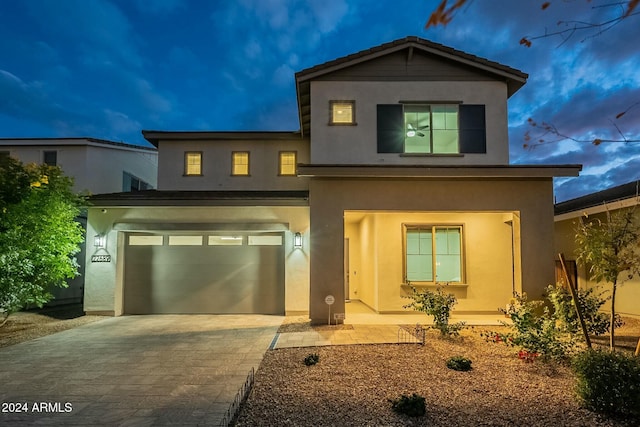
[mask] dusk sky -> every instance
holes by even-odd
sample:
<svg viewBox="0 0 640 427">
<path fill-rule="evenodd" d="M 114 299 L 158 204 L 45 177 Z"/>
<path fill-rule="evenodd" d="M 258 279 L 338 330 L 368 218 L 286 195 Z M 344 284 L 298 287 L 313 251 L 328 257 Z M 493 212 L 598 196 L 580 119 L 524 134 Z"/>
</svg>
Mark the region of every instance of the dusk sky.
<svg viewBox="0 0 640 427">
<path fill-rule="evenodd" d="M 533 37 L 558 30 L 557 21 L 603 22 L 621 14 L 623 6 L 597 7 L 613 3 L 609 0 L 556 0 L 543 12 L 540 0 L 475 0 L 457 14 L 447 27 L 423 28 L 439 0 L 299 0 L 20 0 L 0 2 L 0 137 L 92 137 L 145 145 L 141 130 L 299 130 L 294 72 L 411 34 L 519 69 L 529 75 L 528 83 L 509 100 L 511 162 L 515 164 L 584 164 L 580 178 L 556 180 L 557 202 L 640 178 L 640 142 L 604 142 L 597 147 L 588 142 L 595 138 L 640 140 L 640 11 L 600 34 L 595 30 L 577 32 L 565 43 L 559 36 L 536 39 L 530 49 L 518 43 L 523 36 Z M 561 133 L 586 142 L 564 141 L 523 149 L 525 131 L 539 134 L 526 123 L 529 117 L 554 124 Z M 615 115 L 631 108 L 618 120 Z"/>
</svg>

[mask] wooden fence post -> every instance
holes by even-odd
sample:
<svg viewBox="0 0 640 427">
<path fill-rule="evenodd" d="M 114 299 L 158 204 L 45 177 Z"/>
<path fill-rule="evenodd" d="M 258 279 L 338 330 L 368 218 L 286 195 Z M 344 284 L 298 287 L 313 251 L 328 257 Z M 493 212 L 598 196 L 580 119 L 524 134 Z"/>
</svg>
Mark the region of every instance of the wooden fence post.
<svg viewBox="0 0 640 427">
<path fill-rule="evenodd" d="M 566 268 L 564 255 L 561 253 L 558 255 L 561 263 L 564 275 L 572 295 L 576 311 L 585 339 L 588 348 L 592 348 L 591 342 L 582 313 L 580 303 L 578 299 L 577 284 L 574 284 L 570 276 L 569 276 Z"/>
</svg>

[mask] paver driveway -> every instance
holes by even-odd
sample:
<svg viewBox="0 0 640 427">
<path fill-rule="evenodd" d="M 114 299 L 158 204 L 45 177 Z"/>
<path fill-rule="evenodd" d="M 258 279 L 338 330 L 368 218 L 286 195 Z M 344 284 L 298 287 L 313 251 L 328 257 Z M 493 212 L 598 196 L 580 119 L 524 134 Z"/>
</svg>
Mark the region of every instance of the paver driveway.
<svg viewBox="0 0 640 427">
<path fill-rule="evenodd" d="M 284 317 L 276 316 L 240 315 L 150 315 L 110 318 L 35 340 L 0 349 L 0 425 L 137 425 L 218 425 L 228 407 L 252 367 L 257 368 Z"/>
</svg>

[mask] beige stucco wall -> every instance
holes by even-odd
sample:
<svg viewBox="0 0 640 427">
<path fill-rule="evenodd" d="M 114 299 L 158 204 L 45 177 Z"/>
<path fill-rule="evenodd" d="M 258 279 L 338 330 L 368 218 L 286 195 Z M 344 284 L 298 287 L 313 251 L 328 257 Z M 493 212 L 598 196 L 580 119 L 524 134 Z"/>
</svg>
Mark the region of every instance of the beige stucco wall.
<svg viewBox="0 0 640 427">
<path fill-rule="evenodd" d="M 87 190 L 94 194 L 116 192 L 123 192 L 123 172 L 126 172 L 150 184 L 153 188 L 157 188 L 158 160 L 158 152 L 114 150 L 109 148 L 90 146 L 87 151 L 85 164 L 87 169 Z M 67 167 L 66 162 L 63 169 Z"/>
<path fill-rule="evenodd" d="M 287 313 L 307 313 L 309 304 L 309 259 L 310 255 L 309 234 L 309 208 L 300 206 L 288 207 L 275 207 L 258 206 L 252 207 L 141 207 L 119 208 L 107 207 L 104 213 L 100 207 L 89 208 L 87 229 L 88 253 L 86 269 L 84 309 L 88 312 L 103 312 L 121 315 L 123 307 L 123 260 L 122 253 L 124 245 L 123 232 L 113 229 L 117 223 L 131 223 L 148 224 L 149 230 L 153 230 L 153 224 L 188 223 L 288 223 L 290 229 L 284 234 L 285 250 L 285 309 Z M 107 234 L 107 251 L 113 257 L 110 263 L 91 263 L 90 256 L 94 253 L 93 242 L 94 235 L 101 233 Z M 303 246 L 300 250 L 293 248 L 293 236 L 294 232 L 301 232 L 303 236 Z"/>
<path fill-rule="evenodd" d="M 466 154 L 462 156 L 447 156 L 446 163 L 453 165 L 505 164 L 509 163 L 507 124 L 507 87 L 504 82 L 492 81 L 449 82 L 437 81 L 388 82 L 344 81 L 311 81 L 311 127 L 313 135 L 313 143 L 311 147 L 311 164 L 443 164 L 443 157 L 403 157 L 398 154 L 387 154 L 377 153 L 377 104 L 395 104 L 402 101 L 445 102 L 462 102 L 468 104 L 482 104 L 486 106 L 486 122 L 487 154 Z M 355 100 L 356 118 L 357 126 L 329 126 L 329 100 Z"/>
<path fill-rule="evenodd" d="M 640 277 L 635 276 L 630 280 L 624 281 L 621 286 L 618 286 L 616 294 L 616 311 L 621 315 L 640 317 Z M 577 214 L 576 217 L 554 222 L 554 239 L 556 253 L 564 253 L 566 259 L 572 260 L 576 260 L 575 251 L 575 225 L 579 218 Z M 605 292 L 605 296 L 610 295 L 611 285 L 603 282 L 598 283 L 590 279 L 587 266 L 577 264 L 578 282 L 578 286 L 583 289 L 595 287 L 600 290 Z M 589 215 L 589 219 L 594 219 L 598 218 L 605 222 L 605 214 L 597 214 L 595 215 Z M 609 301 L 602 307 L 604 311 L 610 311 L 610 303 Z M 640 217 L 637 217 L 639 222 Z"/>
<path fill-rule="evenodd" d="M 501 212 L 491 220 L 491 233 L 473 235 L 474 241 L 499 237 L 499 247 L 495 258 L 476 252 L 471 253 L 473 260 L 469 278 L 490 289 L 504 282 L 507 290 L 494 292 L 480 303 L 461 302 L 458 310 L 493 311 L 504 305 L 511 292 L 510 279 L 500 260 L 511 266 L 511 262 L 506 257 L 510 250 L 509 226 L 498 222 L 508 220 L 502 213 L 520 213 L 520 256 L 515 252 L 522 276 L 516 279 L 516 289 L 527 293 L 531 299 L 541 297 L 544 287 L 554 281 L 552 179 L 483 179 L 479 178 L 459 180 L 415 179 L 400 180 L 388 179 L 346 179 L 336 180 L 315 178 L 310 183 L 311 249 L 314 255 L 311 261 L 310 318 L 319 323 L 326 321 L 325 295 L 331 294 L 337 297 L 333 312 L 344 312 L 343 263 L 342 245 L 345 231 L 344 211 L 400 211 L 437 213 L 448 212 Z M 399 300 L 397 288 L 403 277 L 396 267 L 390 270 L 388 262 L 401 263 L 401 247 L 387 251 L 386 244 L 375 243 L 373 236 L 387 232 L 385 221 L 400 224 L 400 216 L 371 215 L 370 224 L 361 225 L 361 265 L 365 266 L 359 274 L 359 293 L 367 286 L 372 287 L 374 295 L 360 294 L 363 301 L 374 307 L 383 308 L 396 307 Z M 484 290 L 467 289 L 467 300 L 470 293 L 479 298 Z M 384 278 L 380 275 L 382 266 L 387 271 Z M 378 288 L 365 284 L 377 282 Z M 489 265 L 483 264 L 483 259 L 492 261 Z M 390 261 L 389 255 L 395 257 L 396 261 Z M 385 287 L 388 281 L 392 287 Z"/>
<path fill-rule="evenodd" d="M 159 152 L 158 190 L 214 191 L 257 190 L 307 190 L 307 179 L 293 176 L 278 176 L 279 151 L 297 151 L 297 163 L 309 163 L 309 141 L 304 139 L 289 139 L 285 140 L 208 140 L 161 141 Z M 248 151 L 250 155 L 249 166 L 251 176 L 231 176 L 232 151 Z M 189 151 L 202 152 L 202 176 L 184 176 L 184 153 Z"/>
</svg>

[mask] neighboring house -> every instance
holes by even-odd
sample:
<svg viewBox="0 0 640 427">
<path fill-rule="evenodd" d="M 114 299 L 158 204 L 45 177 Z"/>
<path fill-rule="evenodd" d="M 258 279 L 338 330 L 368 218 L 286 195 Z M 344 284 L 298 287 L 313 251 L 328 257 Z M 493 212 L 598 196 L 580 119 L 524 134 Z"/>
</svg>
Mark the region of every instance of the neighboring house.
<svg viewBox="0 0 640 427">
<path fill-rule="evenodd" d="M 559 203 L 555 205 L 555 238 L 556 254 L 563 253 L 568 262 L 570 273 L 581 289 L 596 287 L 603 291 L 609 291 L 612 284 L 604 283 L 597 283 L 590 279 L 586 266 L 576 265 L 575 258 L 576 245 L 575 240 L 577 221 L 586 220 L 585 215 L 591 220 L 598 219 L 606 221 L 607 212 L 613 213 L 621 209 L 635 209 L 635 216 L 640 224 L 640 203 L 639 190 L 640 180 L 628 183 Z M 635 316 L 640 316 L 640 278 L 635 275 L 632 279 L 624 281 L 618 288 L 616 295 L 616 310 L 620 315 Z M 603 309 L 608 310 L 608 305 L 604 304 Z"/>
<path fill-rule="evenodd" d="M 346 299 L 358 299 L 379 313 L 403 312 L 409 284 L 433 290 L 438 283 L 447 283 L 458 298 L 458 313 L 494 313 L 508 302 L 514 292 L 525 292 L 536 298 L 553 279 L 553 176 L 578 176 L 580 165 L 548 166 L 509 165 L 507 113 L 507 99 L 525 84 L 527 75 L 515 69 L 415 37 L 408 37 L 300 71 L 295 75 L 300 124 L 298 132 L 189 132 L 143 131 L 144 137 L 159 149 L 159 190 L 95 196 L 88 220 L 88 235 L 106 236 L 105 262 L 87 262 L 86 311 L 114 314 L 173 313 L 235 313 L 308 314 L 313 323 L 328 322 L 330 295 L 332 314 L 344 315 Z"/>
<path fill-rule="evenodd" d="M 136 191 L 157 188 L 157 152 L 155 148 L 91 138 L 0 138 L 0 155 L 9 155 L 25 163 L 43 163 L 61 167 L 65 174 L 75 180 L 74 190 L 78 192 L 83 191 L 91 194 Z"/>
<path fill-rule="evenodd" d="M 10 156 L 24 163 L 43 163 L 61 168 L 65 175 L 74 178 L 74 191 L 92 194 L 137 191 L 155 188 L 157 179 L 157 150 L 152 147 L 145 147 L 93 138 L 0 138 L 0 156 Z M 69 288 L 53 288 L 55 299 L 49 303 L 51 305 L 81 301 L 83 296 L 85 260 L 85 244 L 77 255 L 80 275 L 68 282 Z M 86 216 L 84 215 L 77 219 L 86 227 Z"/>
</svg>

